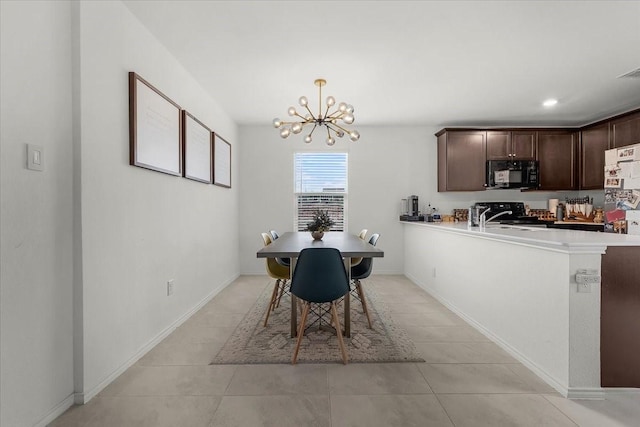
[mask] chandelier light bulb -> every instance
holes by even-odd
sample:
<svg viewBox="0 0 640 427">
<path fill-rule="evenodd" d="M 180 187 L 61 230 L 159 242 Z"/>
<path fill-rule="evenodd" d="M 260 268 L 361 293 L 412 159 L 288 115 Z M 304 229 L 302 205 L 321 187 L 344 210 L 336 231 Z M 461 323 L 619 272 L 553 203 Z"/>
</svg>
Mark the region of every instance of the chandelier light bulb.
<svg viewBox="0 0 640 427">
<path fill-rule="evenodd" d="M 338 107 L 339 111 L 341 112 L 345 112 L 347 108 L 347 104 L 343 102 L 341 102 Z"/>
<path fill-rule="evenodd" d="M 280 132 L 280 135 L 283 139 L 288 137 L 290 134 L 290 129 L 285 127 L 286 128 L 282 128 Z"/>
<path fill-rule="evenodd" d="M 329 136 L 326 140 L 326 144 L 329 146 L 333 146 L 335 143 L 335 139 L 333 137 Z"/>
<path fill-rule="evenodd" d="M 351 124 L 354 122 L 354 118 L 353 114 L 347 112 L 347 113 L 343 115 L 342 120 L 343 122 L 347 124 Z"/>
<path fill-rule="evenodd" d="M 342 130 L 338 130 L 336 133 L 336 135 L 340 138 L 342 138 L 344 136 L 344 132 Z"/>
<path fill-rule="evenodd" d="M 335 105 L 335 98 L 332 96 L 328 96 L 326 99 L 326 105 L 329 107 L 333 107 L 331 106 Z"/>
<path fill-rule="evenodd" d="M 299 105 L 304 107 L 308 105 L 308 100 L 305 96 L 301 96 L 299 99 Z"/>
<path fill-rule="evenodd" d="M 311 135 L 306 135 L 304 139 L 304 142 L 307 143 L 307 144 L 312 142 L 312 138 Z"/>
<path fill-rule="evenodd" d="M 346 112 L 351 113 L 355 112 L 354 111 L 354 107 L 352 105 L 348 104 L 346 108 Z"/>
<path fill-rule="evenodd" d="M 350 137 L 351 141 L 357 141 L 360 137 L 360 135 L 358 131 L 354 130 L 350 132 Z"/>
<path fill-rule="evenodd" d="M 291 125 L 291 131 L 295 134 L 299 134 L 302 130 L 302 124 L 298 122 L 295 123 Z"/>
<path fill-rule="evenodd" d="M 275 118 L 273 121 L 273 126 L 276 128 L 280 128 L 282 126 L 282 122 L 279 118 Z"/>
<path fill-rule="evenodd" d="M 289 116 L 295 116 L 296 114 L 296 109 L 292 106 L 293 107 L 289 107 L 288 112 Z"/>
</svg>

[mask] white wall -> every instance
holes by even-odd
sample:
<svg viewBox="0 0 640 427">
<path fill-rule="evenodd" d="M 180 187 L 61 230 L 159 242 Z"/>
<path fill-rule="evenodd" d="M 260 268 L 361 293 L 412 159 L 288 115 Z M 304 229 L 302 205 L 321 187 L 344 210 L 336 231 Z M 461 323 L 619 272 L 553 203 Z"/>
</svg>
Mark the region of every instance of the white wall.
<svg viewBox="0 0 640 427">
<path fill-rule="evenodd" d="M 574 253 L 505 241 L 497 241 L 479 236 L 470 236 L 416 224 L 405 224 L 404 228 L 405 246 L 405 275 L 486 334 L 567 397 L 595 397 L 600 387 L 599 343 L 599 320 L 600 286 L 594 285 L 591 293 L 578 293 L 574 277 L 578 269 L 600 269 L 600 255 L 603 249 L 581 248 Z"/>
<path fill-rule="evenodd" d="M 1 369 L 0 424 L 8 426 L 45 425 L 76 400 L 82 402 L 92 397 L 194 310 L 239 275 L 237 232 L 238 227 L 239 145 L 236 124 L 120 2 L 1 2 L 1 69 L 1 261 L 0 316 Z M 129 166 L 128 71 L 135 71 L 233 144 L 232 190 Z M 26 143 L 43 145 L 46 170 L 37 173 L 26 169 Z M 175 295 L 166 297 L 166 281 L 175 280 Z"/>
<path fill-rule="evenodd" d="M 345 151 L 349 153 L 348 232 L 357 233 L 363 228 L 367 228 L 370 233 L 381 233 L 377 246 L 385 251 L 385 257 L 374 261 L 374 272 L 402 274 L 403 268 L 403 244 L 402 229 L 398 221 L 400 199 L 412 193 L 414 186 L 412 172 L 421 167 L 430 130 L 420 127 L 357 127 L 363 137 L 355 144 L 346 138 L 338 141 L 334 147 L 328 147 L 321 139 L 308 145 L 303 142 L 300 135 L 293 135 L 287 140 L 281 139 L 278 131 L 271 126 L 241 126 L 240 131 L 240 160 L 242 167 L 240 198 L 240 255 L 241 271 L 246 274 L 263 274 L 265 270 L 264 261 L 256 258 L 255 253 L 263 244 L 259 233 L 273 229 L 282 232 L 292 230 L 294 210 L 293 185 L 293 155 L 296 150 Z"/>
<path fill-rule="evenodd" d="M 83 380 L 81 389 L 75 391 L 89 398 L 138 358 L 187 313 L 238 276 L 237 214 L 238 210 L 238 142 L 236 126 L 220 107 L 167 51 L 120 2 L 83 2 L 79 5 L 80 33 L 80 96 L 82 243 Z M 135 71 L 173 100 L 231 143 L 233 148 L 232 190 L 130 166 L 129 161 L 128 71 Z M 167 297 L 167 280 L 175 279 L 175 294 Z"/>
<path fill-rule="evenodd" d="M 18 2 L 1 1 L 0 5 L 1 29 L 0 89 L 1 93 L 0 136 L 0 231 L 1 235 L 0 258 L 0 426 L 33 426 L 58 406 L 71 404 L 73 392 L 72 253 L 72 129 L 70 1 Z M 26 170 L 26 143 L 44 146 L 45 169 L 41 172 Z"/>
</svg>

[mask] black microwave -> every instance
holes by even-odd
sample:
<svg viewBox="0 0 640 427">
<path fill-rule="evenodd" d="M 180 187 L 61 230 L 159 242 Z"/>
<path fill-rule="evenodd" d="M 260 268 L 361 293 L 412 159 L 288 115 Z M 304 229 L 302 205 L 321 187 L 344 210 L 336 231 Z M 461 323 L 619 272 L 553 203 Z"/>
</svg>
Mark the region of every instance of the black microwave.
<svg viewBox="0 0 640 427">
<path fill-rule="evenodd" d="M 486 162 L 486 180 L 485 187 L 493 189 L 534 189 L 539 187 L 539 166 L 538 161 L 534 161 L 524 160 L 520 161 L 498 160 L 490 160 Z"/>
</svg>

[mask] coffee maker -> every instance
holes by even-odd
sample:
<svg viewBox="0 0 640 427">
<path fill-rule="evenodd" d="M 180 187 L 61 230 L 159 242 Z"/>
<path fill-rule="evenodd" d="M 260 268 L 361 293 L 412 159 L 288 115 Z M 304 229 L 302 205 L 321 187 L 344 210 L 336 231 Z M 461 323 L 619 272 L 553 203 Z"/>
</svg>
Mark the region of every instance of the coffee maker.
<svg viewBox="0 0 640 427">
<path fill-rule="evenodd" d="M 402 199 L 400 221 L 424 221 L 425 219 L 424 215 L 419 215 L 419 209 L 418 196 L 414 195 L 410 195 L 406 199 Z"/>
<path fill-rule="evenodd" d="M 414 216 L 418 216 L 419 214 L 419 209 L 418 196 L 414 195 L 409 195 L 408 198 L 409 211 L 409 215 Z"/>
</svg>

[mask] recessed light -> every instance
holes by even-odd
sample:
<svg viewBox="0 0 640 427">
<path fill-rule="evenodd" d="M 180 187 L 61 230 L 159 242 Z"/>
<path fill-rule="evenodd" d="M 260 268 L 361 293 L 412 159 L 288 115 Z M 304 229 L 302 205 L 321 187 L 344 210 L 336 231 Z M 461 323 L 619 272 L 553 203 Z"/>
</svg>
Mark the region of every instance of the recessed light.
<svg viewBox="0 0 640 427">
<path fill-rule="evenodd" d="M 557 104 L 557 99 L 548 99 L 543 102 L 543 106 L 547 107 L 551 107 Z"/>
</svg>

